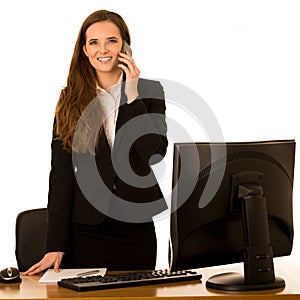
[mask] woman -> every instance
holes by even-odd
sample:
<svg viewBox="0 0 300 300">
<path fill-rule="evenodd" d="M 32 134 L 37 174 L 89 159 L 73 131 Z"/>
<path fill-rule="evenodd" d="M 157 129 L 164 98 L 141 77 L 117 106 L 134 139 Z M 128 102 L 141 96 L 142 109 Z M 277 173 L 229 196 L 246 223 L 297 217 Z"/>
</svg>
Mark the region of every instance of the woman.
<svg viewBox="0 0 300 300">
<path fill-rule="evenodd" d="M 51 169 L 49 184 L 48 207 L 48 228 L 46 253 L 42 260 L 38 262 L 26 271 L 24 275 L 33 275 L 53 266 L 57 273 L 61 264 L 64 267 L 105 267 L 116 270 L 141 269 L 154 269 L 156 260 L 156 238 L 154 225 L 151 217 L 166 208 L 161 191 L 155 179 L 150 166 L 162 159 L 166 152 L 167 147 L 164 94 L 160 83 L 139 78 L 139 70 L 129 52 L 122 50 L 126 42 L 130 46 L 130 36 L 127 26 L 120 15 L 104 10 L 93 12 L 82 24 L 75 46 L 66 87 L 62 91 L 56 109 L 53 132 Z M 152 203 L 156 204 L 150 212 L 147 205 Z M 139 182 L 139 177 L 147 180 Z M 92 170 L 96 166 L 97 174 Z M 88 109 L 92 114 L 87 114 Z"/>
</svg>

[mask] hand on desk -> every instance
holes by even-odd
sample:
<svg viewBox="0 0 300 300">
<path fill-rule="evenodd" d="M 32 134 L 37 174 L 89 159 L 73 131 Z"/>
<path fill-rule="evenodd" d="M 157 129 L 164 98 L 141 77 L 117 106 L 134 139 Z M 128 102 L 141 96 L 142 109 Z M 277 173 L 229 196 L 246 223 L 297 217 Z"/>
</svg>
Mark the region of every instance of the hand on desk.
<svg viewBox="0 0 300 300">
<path fill-rule="evenodd" d="M 34 275 L 39 273 L 51 267 L 52 266 L 54 266 L 54 270 L 55 272 L 59 272 L 59 267 L 62 260 L 62 258 L 64 254 L 63 252 L 50 252 L 46 254 L 45 255 L 42 260 L 35 264 L 31 267 L 25 272 L 24 271 L 23 275 Z"/>
</svg>

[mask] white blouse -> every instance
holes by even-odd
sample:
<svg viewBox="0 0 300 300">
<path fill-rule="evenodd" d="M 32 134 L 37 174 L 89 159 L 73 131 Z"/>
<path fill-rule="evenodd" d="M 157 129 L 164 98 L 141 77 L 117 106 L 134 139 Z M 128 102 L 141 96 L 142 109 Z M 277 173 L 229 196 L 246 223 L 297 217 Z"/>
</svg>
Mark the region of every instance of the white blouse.
<svg viewBox="0 0 300 300">
<path fill-rule="evenodd" d="M 101 111 L 104 118 L 103 127 L 110 147 L 112 150 L 115 138 L 116 123 L 118 115 L 121 96 L 122 74 L 117 83 L 108 90 L 104 90 L 99 86 L 97 86 L 98 95 L 100 102 Z"/>
</svg>

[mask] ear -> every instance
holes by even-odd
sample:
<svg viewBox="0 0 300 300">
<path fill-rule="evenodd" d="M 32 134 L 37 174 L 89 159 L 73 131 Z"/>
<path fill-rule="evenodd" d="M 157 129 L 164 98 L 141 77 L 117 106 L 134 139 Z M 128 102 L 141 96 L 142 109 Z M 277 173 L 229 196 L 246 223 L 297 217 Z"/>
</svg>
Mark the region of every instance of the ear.
<svg viewBox="0 0 300 300">
<path fill-rule="evenodd" d="M 88 58 L 88 55 L 85 44 L 83 46 L 83 51 Z"/>
</svg>

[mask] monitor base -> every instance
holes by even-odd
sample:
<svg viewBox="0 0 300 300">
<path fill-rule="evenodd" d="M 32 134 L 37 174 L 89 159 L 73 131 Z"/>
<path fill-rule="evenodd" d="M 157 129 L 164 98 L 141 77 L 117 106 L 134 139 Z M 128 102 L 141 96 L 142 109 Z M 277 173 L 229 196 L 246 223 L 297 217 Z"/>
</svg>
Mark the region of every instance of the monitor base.
<svg viewBox="0 0 300 300">
<path fill-rule="evenodd" d="M 216 275 L 209 278 L 206 283 L 206 287 L 212 289 L 222 290 L 229 291 L 257 291 L 266 290 L 281 289 L 285 287 L 285 282 L 282 278 L 276 277 L 274 282 L 254 284 L 245 284 L 243 274 L 230 272 L 232 273 L 225 273 Z"/>
</svg>

